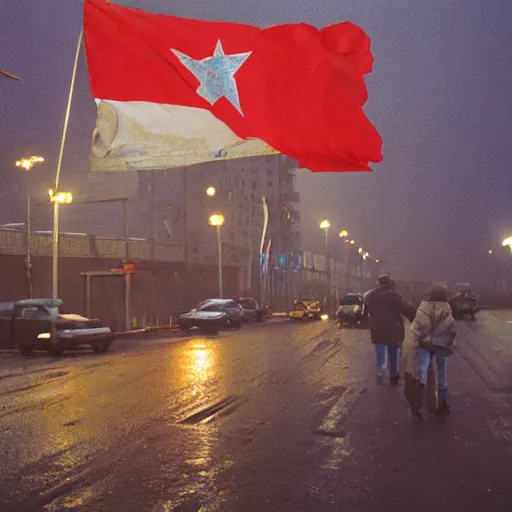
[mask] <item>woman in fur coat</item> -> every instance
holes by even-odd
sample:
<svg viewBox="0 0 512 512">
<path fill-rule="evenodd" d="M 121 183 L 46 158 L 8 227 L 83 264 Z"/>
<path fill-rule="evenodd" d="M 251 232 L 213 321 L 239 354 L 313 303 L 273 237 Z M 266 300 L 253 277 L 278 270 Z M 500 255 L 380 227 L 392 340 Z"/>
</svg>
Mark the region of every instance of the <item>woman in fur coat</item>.
<svg viewBox="0 0 512 512">
<path fill-rule="evenodd" d="M 455 321 L 448 300 L 448 294 L 446 286 L 440 283 L 434 283 L 427 290 L 425 300 L 421 303 L 411 327 L 413 342 L 407 357 L 405 375 L 405 396 L 411 408 L 411 413 L 416 420 L 423 419 L 421 412 L 423 404 L 423 398 L 428 379 L 429 366 L 435 361 L 437 368 L 438 413 L 446 415 L 450 410 L 447 398 L 447 358 L 452 355 L 455 348 Z"/>
</svg>

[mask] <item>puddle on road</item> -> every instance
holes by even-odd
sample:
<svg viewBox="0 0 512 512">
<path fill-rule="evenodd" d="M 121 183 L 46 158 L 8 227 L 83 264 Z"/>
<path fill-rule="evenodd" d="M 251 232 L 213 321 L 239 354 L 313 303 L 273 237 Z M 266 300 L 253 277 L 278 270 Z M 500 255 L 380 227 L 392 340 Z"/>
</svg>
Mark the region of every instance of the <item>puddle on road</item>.
<svg viewBox="0 0 512 512">
<path fill-rule="evenodd" d="M 204 424 L 213 421 L 217 418 L 231 413 L 241 404 L 241 397 L 234 395 L 230 395 L 210 405 L 198 410 L 192 414 L 177 422 L 186 425 Z"/>
</svg>

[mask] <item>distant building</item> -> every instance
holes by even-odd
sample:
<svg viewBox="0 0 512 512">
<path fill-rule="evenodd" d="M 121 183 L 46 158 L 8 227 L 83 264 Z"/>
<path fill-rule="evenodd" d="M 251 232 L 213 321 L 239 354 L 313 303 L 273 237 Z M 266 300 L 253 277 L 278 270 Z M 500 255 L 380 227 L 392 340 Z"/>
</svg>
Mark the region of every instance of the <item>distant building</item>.
<svg viewBox="0 0 512 512">
<path fill-rule="evenodd" d="M 257 287 L 260 276 L 260 251 L 264 226 L 264 202 L 268 208 L 268 226 L 263 242 L 264 252 L 268 250 L 280 262 L 286 261 L 301 251 L 300 215 L 298 209 L 299 195 L 294 189 L 294 162 L 281 154 L 215 162 L 186 168 L 155 171 L 112 173 L 90 173 L 87 182 L 87 191 L 81 191 L 85 200 L 128 197 L 128 236 L 180 244 L 186 243 L 188 265 L 215 263 L 217 251 L 215 230 L 207 223 L 211 213 L 222 213 L 226 219 L 221 231 L 225 263 L 240 267 L 240 292 L 251 292 Z M 76 205 L 68 209 L 63 222 L 68 230 L 98 235 L 123 236 L 124 215 L 122 204 L 113 202 L 104 204 Z M 210 187 L 215 187 L 215 194 L 211 197 L 205 192 Z"/>
</svg>

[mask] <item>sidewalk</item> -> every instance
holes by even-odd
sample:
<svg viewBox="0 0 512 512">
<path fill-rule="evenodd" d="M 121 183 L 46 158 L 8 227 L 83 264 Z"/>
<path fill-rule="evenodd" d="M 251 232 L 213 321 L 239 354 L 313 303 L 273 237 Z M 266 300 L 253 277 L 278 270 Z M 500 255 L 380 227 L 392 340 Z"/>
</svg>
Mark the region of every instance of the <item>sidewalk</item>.
<svg viewBox="0 0 512 512">
<path fill-rule="evenodd" d="M 403 395 L 403 386 L 380 385 L 376 383 L 371 347 L 366 347 L 369 367 L 364 380 L 366 391 L 356 400 L 342 423 L 339 436 L 331 438 L 332 450 L 330 460 L 310 479 L 309 486 L 322 501 L 322 510 L 329 511 L 371 512 L 375 511 L 390 512 L 410 511 L 419 512 L 481 512 L 503 512 L 512 509 L 512 492 L 510 472 L 512 465 L 512 438 L 498 440 L 490 427 L 495 418 L 487 398 L 487 387 L 459 353 L 449 359 L 449 384 L 452 413 L 445 418 L 425 413 L 425 421 L 418 424 L 413 422 Z"/>
</svg>

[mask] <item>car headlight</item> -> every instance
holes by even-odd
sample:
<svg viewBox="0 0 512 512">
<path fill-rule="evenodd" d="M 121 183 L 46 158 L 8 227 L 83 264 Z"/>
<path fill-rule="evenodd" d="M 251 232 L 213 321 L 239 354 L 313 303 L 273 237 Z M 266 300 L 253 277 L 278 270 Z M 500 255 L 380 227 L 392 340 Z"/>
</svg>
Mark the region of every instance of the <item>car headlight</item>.
<svg viewBox="0 0 512 512">
<path fill-rule="evenodd" d="M 40 333 L 37 337 L 37 339 L 51 339 L 51 333 Z"/>
</svg>

